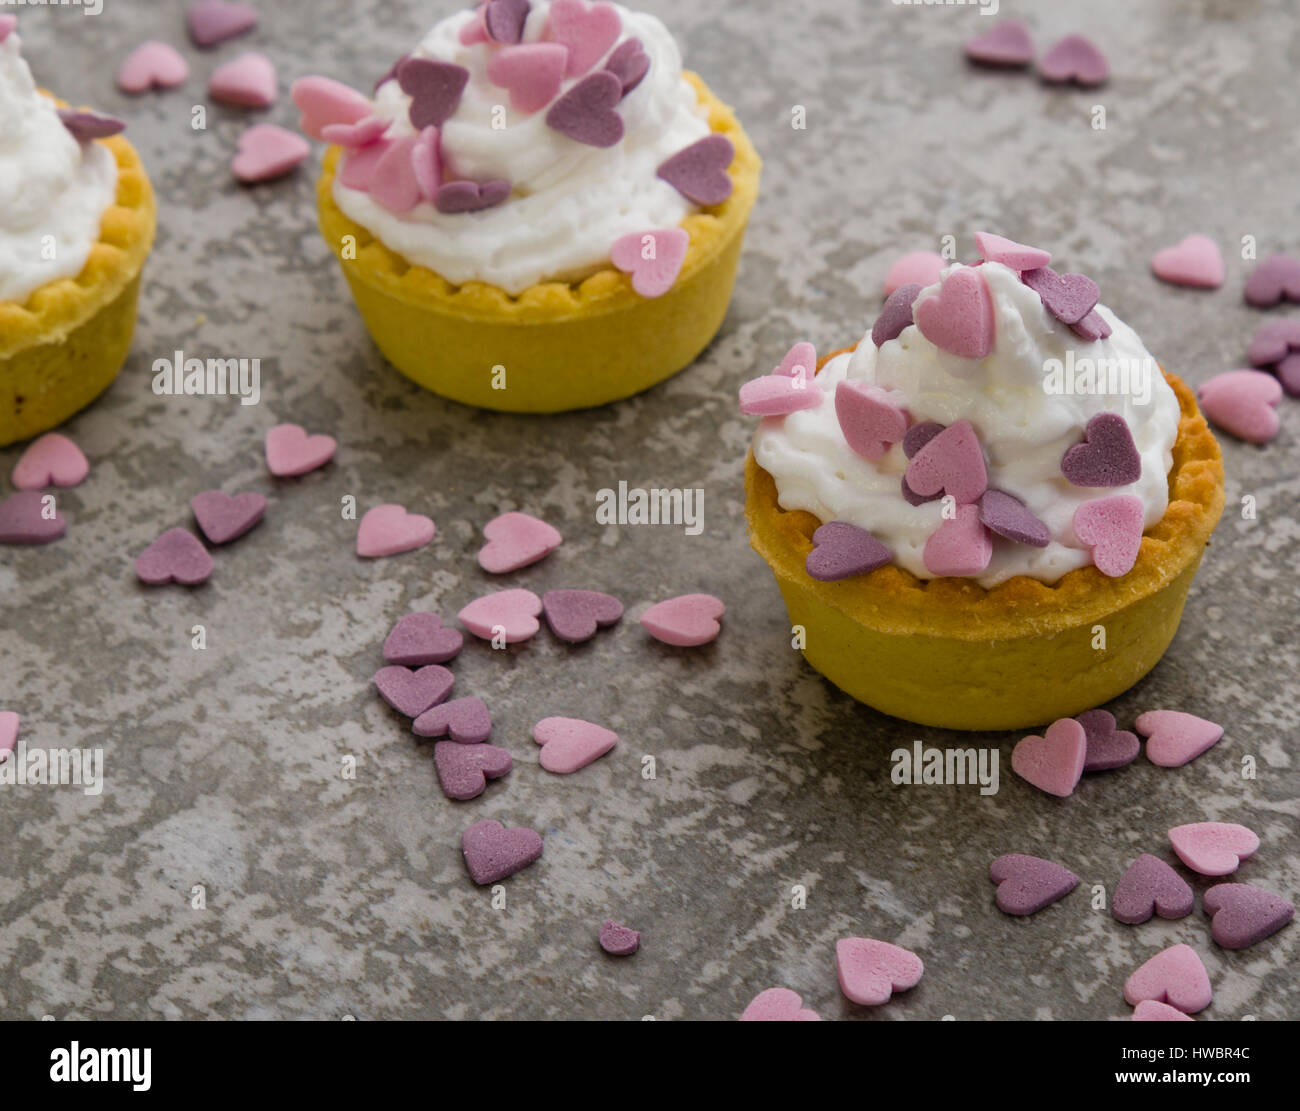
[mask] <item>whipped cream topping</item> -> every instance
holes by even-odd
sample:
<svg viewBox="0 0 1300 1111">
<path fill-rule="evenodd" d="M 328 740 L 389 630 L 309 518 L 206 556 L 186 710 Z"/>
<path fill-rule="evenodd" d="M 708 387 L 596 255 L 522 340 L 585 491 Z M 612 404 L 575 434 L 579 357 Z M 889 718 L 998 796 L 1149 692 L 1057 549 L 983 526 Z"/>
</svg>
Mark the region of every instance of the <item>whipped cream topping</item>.
<svg viewBox="0 0 1300 1111">
<path fill-rule="evenodd" d="M 0 300 L 22 301 L 39 287 L 55 279 L 75 276 L 81 271 L 98 236 L 103 211 L 114 201 L 117 172 L 112 152 L 98 143 L 79 144 L 61 123 L 55 102 L 39 92 L 21 52 L 20 36 L 11 32 L 0 44 L 0 199 Z"/>
<path fill-rule="evenodd" d="M 1096 310 L 1113 329 L 1110 338 L 1086 343 L 1048 313 L 1037 293 L 1022 283 L 1016 270 L 988 261 L 979 268 L 993 297 L 995 328 L 993 351 L 983 360 L 964 359 L 937 348 L 913 324 L 877 349 L 868 333 L 854 350 L 831 359 L 815 377 L 824 394 L 818 406 L 761 422 L 752 445 L 756 461 L 774 477 L 783 509 L 808 511 L 824 522 L 845 521 L 868 531 L 891 549 L 895 563 L 923 579 L 934 577 L 923 562 L 924 543 L 942 522 L 942 500 L 913 506 L 903 498 L 900 484 L 908 463 L 901 443 L 894 443 L 880 460 L 871 461 L 850 450 L 837 420 L 834 395 L 838 382 L 851 379 L 899 391 L 913 422 L 970 420 L 988 459 L 988 486 L 1013 494 L 1047 525 L 1053 539 L 1042 549 L 994 536 L 992 560 L 975 580 L 987 588 L 1019 574 L 1052 583 L 1069 571 L 1092 563 L 1091 551 L 1073 533 L 1073 514 L 1082 503 L 1113 495 L 1133 495 L 1142 501 L 1146 528 L 1161 520 L 1168 506 L 1168 475 L 1179 421 L 1178 400 L 1137 334 L 1102 304 Z M 1063 453 L 1082 440 L 1089 418 L 1107 411 L 1123 416 L 1141 458 L 1141 477 L 1130 485 L 1103 489 L 1073 486 L 1060 471 Z M 1128 390 L 1088 390 L 1085 359 L 1108 368 L 1122 366 L 1131 373 Z M 939 291 L 938 283 L 923 290 L 916 302 Z"/>
<path fill-rule="evenodd" d="M 624 137 L 612 147 L 600 148 L 577 142 L 548 127 L 545 109 L 528 115 L 509 107 L 508 91 L 487 80 L 487 64 L 494 47 L 460 42 L 460 30 L 480 17 L 474 10 L 460 12 L 438 23 L 411 54 L 464 66 L 471 74 L 456 112 L 441 127 L 444 173 L 479 182 L 505 178 L 514 190 L 505 204 L 471 213 L 442 214 L 425 201 L 402 215 L 390 211 L 365 192 L 347 188 L 335 178 L 333 193 L 340 210 L 410 262 L 428 267 L 455 284 L 475 280 L 497 285 L 513 295 L 540 281 L 575 281 L 608 264 L 611 244 L 622 235 L 678 226 L 695 208 L 675 188 L 655 175 L 660 163 L 710 132 L 706 117 L 693 88 L 682 78 L 680 54 L 673 38 L 658 18 L 613 4 L 623 24 L 617 44 L 637 37 L 650 63 L 645 79 L 617 106 L 625 127 Z M 385 137 L 398 139 L 416 133 L 408 118 L 411 98 L 389 80 L 374 95 L 374 113 L 394 120 Z M 548 0 L 533 0 L 521 42 L 540 42 L 551 6 Z M 493 128 L 494 116 L 504 104 L 506 126 Z M 585 74 L 563 81 L 561 96 Z M 604 66 L 604 57 L 589 72 Z"/>
</svg>

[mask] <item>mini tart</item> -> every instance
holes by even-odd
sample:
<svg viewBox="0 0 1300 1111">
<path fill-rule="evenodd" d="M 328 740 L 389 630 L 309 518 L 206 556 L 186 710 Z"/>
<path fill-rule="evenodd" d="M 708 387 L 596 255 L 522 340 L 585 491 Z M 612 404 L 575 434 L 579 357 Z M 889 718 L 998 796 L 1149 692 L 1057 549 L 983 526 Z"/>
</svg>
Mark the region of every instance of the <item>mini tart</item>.
<svg viewBox="0 0 1300 1111">
<path fill-rule="evenodd" d="M 59 424 L 94 400 L 113 382 L 125 361 L 134 329 L 140 272 L 153 242 L 156 223 L 156 202 L 148 177 L 133 146 L 120 135 L 97 141 L 111 149 L 118 167 L 115 200 L 103 213 L 98 240 L 93 244 L 83 269 L 73 278 L 56 279 L 37 288 L 22 302 L 0 300 L 0 445 L 30 438 Z"/>
<path fill-rule="evenodd" d="M 1164 517 L 1144 533 L 1136 565 L 1123 577 L 1109 578 L 1092 565 L 1072 570 L 1051 585 L 1020 575 L 987 589 L 967 578 L 920 579 L 892 563 L 866 575 L 832 582 L 815 581 L 804 569 L 815 529 L 822 523 L 811 513 L 781 509 L 775 482 L 749 452 L 745 467 L 746 513 L 753 547 L 770 565 L 786 602 L 791 623 L 807 630 L 804 654 L 810 664 L 849 695 L 885 713 L 924 725 L 965 730 L 1001 730 L 1038 726 L 1101 705 L 1135 684 L 1159 661 L 1177 630 L 1188 590 L 1224 504 L 1221 452 L 1196 404 L 1194 393 L 1177 376 L 1164 372 L 1181 408 L 1169 479 L 1170 501 Z M 1094 647 L 1100 625 L 1105 631 L 1105 648 Z"/>
<path fill-rule="evenodd" d="M 342 213 L 334 201 L 332 188 L 341 148 L 328 149 L 317 191 L 321 234 L 336 254 L 370 334 L 388 360 L 418 384 L 448 398 L 478 407 L 513 412 L 554 412 L 599 405 L 641 392 L 689 365 L 716 334 L 729 303 L 748 216 L 757 195 L 761 161 L 732 112 L 693 73 L 685 73 L 707 110 L 711 131 L 728 136 L 736 152 L 728 171 L 734 190 L 724 203 L 692 213 L 682 224 L 691 240 L 678 280 L 664 296 L 648 300 L 633 291 L 629 276 L 609 266 L 574 284 L 543 281 L 513 297 L 497 286 L 473 281 L 456 286 L 426 267 L 412 265 Z M 505 389 L 494 388 L 494 367 L 505 367 Z M 345 258 L 347 244 L 355 243 L 355 258 Z"/>
</svg>

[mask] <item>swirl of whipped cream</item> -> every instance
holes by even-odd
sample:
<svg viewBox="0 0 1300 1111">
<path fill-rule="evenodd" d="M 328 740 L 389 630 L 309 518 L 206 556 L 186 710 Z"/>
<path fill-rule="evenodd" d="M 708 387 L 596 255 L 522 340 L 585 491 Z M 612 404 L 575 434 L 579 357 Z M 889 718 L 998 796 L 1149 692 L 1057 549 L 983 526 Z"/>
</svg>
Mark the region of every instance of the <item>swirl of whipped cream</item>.
<svg viewBox="0 0 1300 1111">
<path fill-rule="evenodd" d="M 497 285 L 513 295 L 540 281 L 575 281 L 608 264 L 612 242 L 626 234 L 679 225 L 695 206 L 655 173 L 661 162 L 710 132 L 694 89 L 682 78 L 680 54 L 673 38 L 658 18 L 613 4 L 623 23 L 617 44 L 637 37 L 650 62 L 646 77 L 617 106 L 626 128 L 622 140 L 608 149 L 584 145 L 547 127 L 545 110 L 525 115 L 508 106 L 508 91 L 488 81 L 487 64 L 494 46 L 460 43 L 460 30 L 479 16 L 475 11 L 460 12 L 436 24 L 412 54 L 464 66 L 471 74 L 457 110 L 441 129 L 444 173 L 473 180 L 506 179 L 514 189 L 505 204 L 471 213 L 443 214 L 424 201 L 400 216 L 386 209 L 365 192 L 347 188 L 336 179 L 332 190 L 339 209 L 408 261 L 428 267 L 455 284 L 475 280 Z M 398 139 L 415 133 L 408 119 L 410 100 L 395 81 L 387 81 L 374 94 L 374 113 L 394 120 L 386 136 Z M 550 0 L 533 0 L 522 42 L 539 42 L 548 21 Z M 493 128 L 494 112 L 505 104 L 506 127 Z M 561 95 L 586 74 L 563 81 Z M 601 58 L 589 73 L 604 66 Z"/>
<path fill-rule="evenodd" d="M 913 422 L 934 421 L 947 425 L 965 417 L 972 423 L 988 458 L 988 485 L 1015 495 L 1048 526 L 1052 540 L 1042 549 L 995 537 L 991 562 L 975 580 L 987 588 L 1018 574 L 1053 583 L 1068 571 L 1092 563 L 1090 550 L 1073 534 L 1073 513 L 1084 502 L 1119 493 L 1141 499 L 1147 528 L 1163 518 L 1168 502 L 1168 476 L 1180 418 L 1177 399 L 1137 334 L 1102 304 L 1096 309 L 1113 330 L 1110 338 L 1086 343 L 1048 313 L 1038 294 L 1021 282 L 1017 272 L 999 263 L 985 262 L 980 268 L 992 296 L 996 321 L 992 354 L 976 364 L 938 349 L 912 324 L 877 350 L 868 333 L 854 351 L 830 359 L 815 379 L 825 393 L 818 407 L 762 421 L 753 438 L 755 460 L 774 477 L 783 509 L 808 511 L 824 522 L 845 521 L 867 530 L 891 549 L 896 563 L 922 579 L 934 577 L 922 560 L 925 542 L 941 523 L 941 501 L 912 506 L 901 495 L 901 480 L 908 463 L 900 444 L 893 444 L 881 459 L 871 462 L 849 449 L 836 417 L 834 394 L 839 381 L 855 380 L 901 391 Z M 1123 416 L 1142 460 L 1139 480 L 1127 486 L 1102 489 L 1073 486 L 1060 471 L 1065 450 L 1081 441 L 1089 418 L 1107 410 Z M 1085 359 L 1095 367 L 1127 367 L 1131 376 L 1126 390 L 1088 392 Z M 917 301 L 939 291 L 938 283 L 923 290 Z M 1107 368 L 1103 377 L 1120 382 L 1117 372 Z"/>
<path fill-rule="evenodd" d="M 22 301 L 40 286 L 59 278 L 72 277 L 81 271 L 98 236 L 101 217 L 115 197 L 117 169 L 111 152 L 100 143 L 79 144 L 61 123 L 55 102 L 39 92 L 21 52 L 20 36 L 12 32 L 0 42 L 0 199 L 0 301 Z"/>
</svg>

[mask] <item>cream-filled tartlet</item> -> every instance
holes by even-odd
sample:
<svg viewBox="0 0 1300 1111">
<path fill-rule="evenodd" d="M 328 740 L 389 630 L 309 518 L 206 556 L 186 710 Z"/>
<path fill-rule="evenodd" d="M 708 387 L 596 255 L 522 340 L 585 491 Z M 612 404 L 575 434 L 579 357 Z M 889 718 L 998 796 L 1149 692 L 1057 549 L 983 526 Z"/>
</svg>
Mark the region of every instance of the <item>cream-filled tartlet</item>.
<svg viewBox="0 0 1300 1111">
<path fill-rule="evenodd" d="M 1177 627 L 1188 586 L 1223 505 L 1219 451 L 1186 386 L 1161 370 L 1134 331 L 1098 302 L 1098 287 L 1083 275 L 1055 273 L 1047 253 L 981 233 L 984 260 L 972 266 L 951 265 L 935 285 L 896 290 L 863 342 L 816 365 L 810 344 L 796 345 L 777 372 L 745 385 L 741 409 L 765 417 L 754 438 L 746 476 L 751 542 L 773 567 L 795 623 L 805 626 L 809 662 L 855 697 L 894 715 L 928 724 L 972 729 L 1034 726 L 1096 706 L 1129 687 L 1158 661 Z"/>
<path fill-rule="evenodd" d="M 0 445 L 27 438 L 56 425 L 94 399 L 116 376 L 125 358 L 133 331 L 139 274 L 152 242 L 155 219 L 153 193 L 133 148 L 120 136 L 121 122 L 86 110 L 67 110 L 38 89 L 23 58 L 13 16 L 0 16 L 0 195 L 6 199 L 0 205 Z"/>
<path fill-rule="evenodd" d="M 319 191 L 322 232 L 337 255 L 374 340 L 399 370 L 439 393 L 477 406 L 518 411 L 552 411 L 597 404 L 636 393 L 687 365 L 716 333 L 729 300 L 744 229 L 757 189 L 759 160 L 730 111 L 683 67 L 676 43 L 658 18 L 613 4 L 566 0 L 493 0 L 443 20 L 381 80 L 370 97 L 323 78 L 305 78 L 293 88 L 307 133 L 331 142 Z"/>
</svg>

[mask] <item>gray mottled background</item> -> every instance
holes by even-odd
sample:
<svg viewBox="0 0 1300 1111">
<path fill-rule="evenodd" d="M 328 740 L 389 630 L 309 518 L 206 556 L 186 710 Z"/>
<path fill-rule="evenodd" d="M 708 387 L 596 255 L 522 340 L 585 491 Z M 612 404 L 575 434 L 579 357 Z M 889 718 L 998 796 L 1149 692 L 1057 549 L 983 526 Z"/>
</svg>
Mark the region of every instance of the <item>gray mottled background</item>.
<svg viewBox="0 0 1300 1111">
<path fill-rule="evenodd" d="M 892 721 L 839 695 L 793 653 L 779 593 L 744 537 L 741 461 L 752 426 L 736 414 L 735 388 L 805 336 L 825 350 L 855 340 L 870 323 L 889 261 L 953 233 L 966 255 L 980 227 L 1050 247 L 1069 268 L 1087 270 L 1165 364 L 1195 382 L 1239 364 L 1261 315 L 1242 305 L 1239 237 L 1296 250 L 1296 120 L 1286 92 L 1300 56 L 1294 8 L 1285 0 L 1002 4 L 1031 23 L 1039 43 L 1082 29 L 1108 50 L 1116 76 L 1104 91 L 1045 90 L 1031 77 L 968 70 L 959 44 L 992 22 L 972 8 L 905 8 L 883 0 L 757 0 L 719 5 L 643 0 L 677 32 L 687 61 L 737 108 L 767 163 L 734 302 L 722 333 L 695 367 L 638 399 L 598 411 L 535 419 L 472 412 L 417 390 L 376 355 L 315 227 L 314 162 L 283 182 L 244 190 L 226 169 L 238 133 L 249 120 L 295 121 L 287 96 L 263 114 L 213 108 L 206 133 L 188 126 L 213 66 L 246 48 L 265 50 L 288 81 L 314 71 L 366 87 L 453 2 L 267 1 L 256 33 L 206 53 L 187 44 L 179 4 L 108 0 L 99 18 L 60 7 L 20 12 L 29 61 L 47 87 L 125 116 L 163 203 L 133 354 L 115 388 L 67 427 L 94 463 L 90 480 L 61 498 L 70 533 L 52 547 L 0 551 L 0 706 L 21 711 L 29 744 L 103 746 L 109 784 L 97 799 L 70 788 L 17 787 L 0 796 L 0 1017 L 730 1018 L 764 987 L 789 985 L 826 1018 L 1126 1018 L 1120 987 L 1138 962 L 1177 939 L 1203 954 L 1217 993 L 1205 1019 L 1300 1018 L 1296 926 L 1243 953 L 1215 947 L 1203 915 L 1128 928 L 1090 906 L 1090 884 L 1112 886 L 1138 851 L 1167 854 L 1166 828 L 1203 819 L 1243 820 L 1264 840 L 1238 877 L 1294 897 L 1300 885 L 1296 759 L 1296 409 L 1286 401 L 1283 433 L 1265 449 L 1225 442 L 1229 508 L 1197 580 L 1182 629 L 1159 669 L 1111 707 L 1125 724 L 1148 707 L 1183 708 L 1224 722 L 1228 737 L 1198 762 L 1175 772 L 1146 764 L 1086 779 L 1072 799 L 1052 800 L 1010 775 L 1011 733 L 974 737 L 1003 754 L 1002 790 L 892 786 L 887 754 L 899 744 L 971 744 L 971 738 Z M 429 752 L 369 686 L 388 627 L 410 608 L 456 609 L 495 585 L 474 563 L 482 523 L 509 507 L 544 515 L 566 534 L 564 547 L 509 585 L 611 589 L 629 605 L 629 620 L 584 647 L 565 648 L 546 633 L 505 654 L 472 643 L 454 665 L 458 693 L 484 696 L 517 768 L 470 804 L 442 798 Z M 132 558 L 165 527 L 188 522 L 187 499 L 207 487 L 267 492 L 266 523 L 225 551 L 205 588 L 144 590 L 131 574 Z M 849 1006 L 836 988 L 833 942 L 854 933 L 911 946 L 928 967 L 921 986 L 872 1013 Z M 505 910 L 467 880 L 457 844 L 462 829 L 488 816 L 543 832 L 544 859 L 508 882 Z M 191 355 L 262 358 L 263 403 L 152 395 L 150 364 L 179 347 Z M 1064 902 L 1022 921 L 994 909 L 988 861 L 1007 850 L 1044 854 L 1078 871 L 1085 884 Z M 703 487 L 706 531 L 597 526 L 594 492 L 624 479 L 634 486 Z M 413 555 L 361 562 L 338 506 L 346 493 L 363 507 L 392 499 L 437 519 L 437 541 Z M 716 592 L 729 606 L 721 639 L 701 651 L 670 650 L 647 639 L 634 619 L 650 601 L 692 589 Z M 530 725 L 547 714 L 584 716 L 619 730 L 619 748 L 567 779 L 539 769 Z M 1212 234 L 1228 255 L 1227 285 L 1210 293 L 1163 287 L 1147 271 L 1152 252 L 1194 230 Z M 339 438 L 336 463 L 299 481 L 270 480 L 260 450 L 265 429 L 290 419 Z M 117 62 L 148 35 L 180 45 L 194 70 L 184 90 L 131 99 L 113 87 Z M 596 948 L 596 929 L 609 914 L 644 931 L 642 952 L 618 962 Z M 1258 521 L 1241 520 L 1241 495 L 1258 499 Z M 194 624 L 208 627 L 206 652 L 188 646 Z M 807 909 L 789 908 L 794 884 L 808 885 Z M 189 909 L 194 884 L 207 886 L 207 910 Z M 1090 128 L 1091 105 L 1107 107 L 1107 130 Z M 359 757 L 356 781 L 339 777 L 344 755 Z M 643 754 L 656 756 L 658 780 L 639 777 Z M 807 107 L 807 130 L 790 129 L 793 105 Z M 1253 782 L 1238 772 L 1244 755 L 1259 761 Z M 0 476 L 19 454 L 0 450 Z"/>
</svg>

